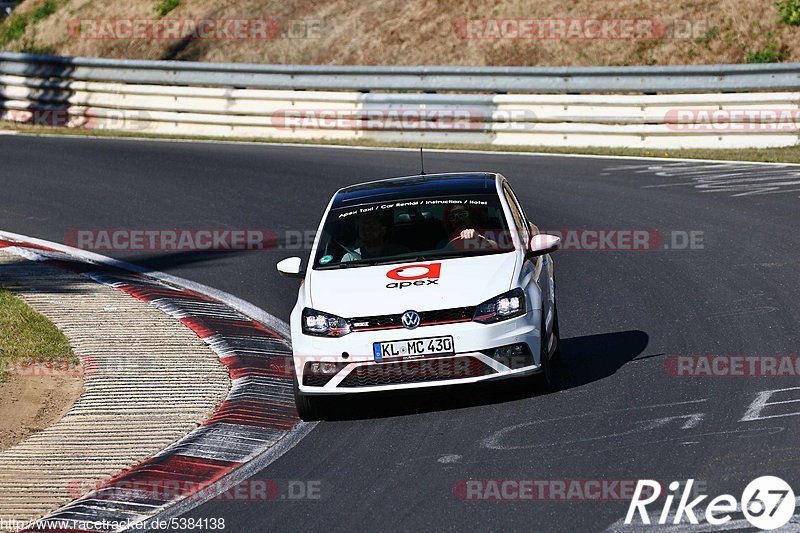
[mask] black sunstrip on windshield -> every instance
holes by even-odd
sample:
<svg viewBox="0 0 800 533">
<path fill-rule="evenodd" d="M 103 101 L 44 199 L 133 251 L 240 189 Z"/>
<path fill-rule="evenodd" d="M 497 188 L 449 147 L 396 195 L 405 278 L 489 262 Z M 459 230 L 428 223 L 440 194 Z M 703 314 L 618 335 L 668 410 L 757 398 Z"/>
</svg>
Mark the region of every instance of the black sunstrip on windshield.
<svg viewBox="0 0 800 533">
<path fill-rule="evenodd" d="M 426 198 L 416 198 L 399 201 L 368 203 L 331 210 L 325 222 L 313 265 L 314 269 L 330 269 L 410 261 L 419 261 L 509 252 L 515 249 L 498 196 L 494 194 L 481 194 Z"/>
</svg>

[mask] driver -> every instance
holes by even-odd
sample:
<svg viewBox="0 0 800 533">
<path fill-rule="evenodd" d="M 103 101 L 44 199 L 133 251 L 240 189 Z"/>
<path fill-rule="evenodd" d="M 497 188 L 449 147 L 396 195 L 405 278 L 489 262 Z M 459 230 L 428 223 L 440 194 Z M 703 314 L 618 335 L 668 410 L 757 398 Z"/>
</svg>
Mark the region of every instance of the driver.
<svg viewBox="0 0 800 533">
<path fill-rule="evenodd" d="M 345 253 L 340 262 L 356 261 L 363 259 L 388 257 L 405 253 L 409 251 L 408 249 L 395 243 L 386 242 L 387 240 L 388 226 L 384 217 L 377 213 L 368 213 L 360 217 L 358 221 L 358 232 L 361 246 Z"/>
<path fill-rule="evenodd" d="M 497 242 L 484 236 L 474 228 L 475 225 L 471 211 L 466 205 L 446 206 L 444 213 L 445 222 L 448 228 L 448 242 L 441 247 L 450 247 L 462 240 L 462 245 L 471 240 L 479 241 L 478 247 L 483 248 L 487 247 L 498 248 Z"/>
</svg>

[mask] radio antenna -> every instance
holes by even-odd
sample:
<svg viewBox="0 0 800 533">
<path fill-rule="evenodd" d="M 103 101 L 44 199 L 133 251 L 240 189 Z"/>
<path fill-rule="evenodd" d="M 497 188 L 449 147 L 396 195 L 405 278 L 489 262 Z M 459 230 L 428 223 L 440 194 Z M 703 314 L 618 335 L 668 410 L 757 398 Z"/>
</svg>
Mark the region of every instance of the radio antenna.
<svg viewBox="0 0 800 533">
<path fill-rule="evenodd" d="M 425 175 L 424 164 L 423 148 L 421 146 L 420 148 L 420 158 L 421 170 L 420 175 Z"/>
</svg>

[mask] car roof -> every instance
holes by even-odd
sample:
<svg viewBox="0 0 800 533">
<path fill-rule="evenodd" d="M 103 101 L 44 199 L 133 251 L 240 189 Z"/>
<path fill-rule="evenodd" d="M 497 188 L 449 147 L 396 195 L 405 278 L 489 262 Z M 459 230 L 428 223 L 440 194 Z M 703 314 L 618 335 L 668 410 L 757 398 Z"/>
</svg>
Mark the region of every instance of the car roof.
<svg viewBox="0 0 800 533">
<path fill-rule="evenodd" d="M 466 195 L 483 194 L 496 192 L 496 182 L 499 174 L 487 172 L 459 172 L 453 173 L 427 174 L 390 178 L 353 185 L 340 189 L 336 194 L 331 208 L 337 208 L 378 201 L 397 201 L 410 198 L 433 197 L 448 195 Z"/>
</svg>

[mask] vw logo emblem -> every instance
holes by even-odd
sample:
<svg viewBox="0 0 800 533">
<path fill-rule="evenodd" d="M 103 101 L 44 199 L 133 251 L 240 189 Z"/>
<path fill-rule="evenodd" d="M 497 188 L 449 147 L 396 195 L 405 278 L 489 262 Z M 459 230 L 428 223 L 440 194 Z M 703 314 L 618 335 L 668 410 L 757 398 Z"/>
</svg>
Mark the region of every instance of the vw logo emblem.
<svg viewBox="0 0 800 533">
<path fill-rule="evenodd" d="M 420 318 L 419 314 L 415 311 L 407 311 L 402 315 L 401 319 L 403 326 L 407 329 L 414 329 L 420 325 Z"/>
</svg>

